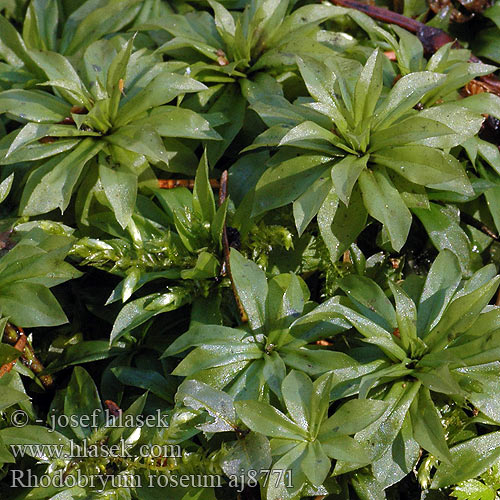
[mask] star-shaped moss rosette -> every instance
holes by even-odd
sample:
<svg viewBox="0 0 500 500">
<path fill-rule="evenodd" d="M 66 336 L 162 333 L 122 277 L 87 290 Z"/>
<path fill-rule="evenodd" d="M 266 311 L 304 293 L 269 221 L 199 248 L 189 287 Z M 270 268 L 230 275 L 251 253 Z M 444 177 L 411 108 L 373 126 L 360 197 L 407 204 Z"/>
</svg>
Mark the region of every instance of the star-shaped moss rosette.
<svg viewBox="0 0 500 500">
<path fill-rule="evenodd" d="M 12 20 L 8 21 L 8 16 L 0 15 L 1 46 L 0 53 L 0 90 L 12 88 L 32 88 L 35 84 L 47 81 L 47 76 L 38 64 L 36 56 L 37 51 L 52 51 L 76 59 L 81 56 L 87 47 L 101 38 L 122 31 L 126 32 L 135 21 L 144 20 L 144 16 L 166 14 L 170 9 L 164 4 L 158 3 L 154 11 L 144 10 L 142 0 L 125 0 L 118 2 L 111 0 L 87 0 L 74 5 L 75 10 L 64 7 L 55 0 L 37 0 L 28 2 L 4 2 L 0 7 L 9 9 L 9 4 L 14 4 L 18 13 L 17 25 L 23 28 L 18 32 Z"/>
<path fill-rule="evenodd" d="M 239 298 L 248 318 L 248 325 L 232 328 L 216 324 L 196 324 L 172 343 L 163 356 L 173 356 L 195 346 L 177 366 L 173 374 L 192 378 L 212 385 L 220 389 L 226 387 L 229 393 L 240 398 L 255 397 L 270 390 L 280 397 L 282 381 L 290 369 L 302 370 L 313 377 L 331 370 L 338 370 L 339 376 L 356 378 L 361 375 L 360 369 L 366 373 L 374 368 L 372 365 L 362 368 L 360 363 L 343 353 L 321 348 L 316 345 L 307 345 L 319 339 L 335 335 L 345 330 L 349 323 L 332 317 L 329 321 L 323 321 L 321 305 L 315 313 L 315 304 L 310 302 L 307 287 L 301 278 L 291 273 L 275 276 L 268 281 L 264 272 L 254 263 L 231 249 L 231 271 Z"/>
<path fill-rule="evenodd" d="M 245 90 L 249 78 L 259 74 L 287 75 L 287 71 L 297 69 L 296 56 L 311 57 L 321 60 L 357 43 L 351 36 L 329 31 L 331 20 L 337 20 L 339 26 L 351 22 L 364 26 L 374 22 L 362 13 L 327 3 L 302 5 L 295 9 L 295 2 L 287 0 L 272 2 L 260 0 L 251 0 L 242 4 L 243 11 L 230 10 L 230 4 L 209 0 L 209 5 L 214 14 L 206 11 L 193 11 L 160 17 L 156 20 L 147 22 L 139 29 L 146 30 L 161 30 L 168 35 L 167 41 L 158 48 L 158 52 L 185 63 L 187 74 L 208 85 L 213 84 L 202 99 L 187 99 L 185 105 L 195 110 L 210 113 L 223 113 L 230 118 L 229 122 L 215 128 L 224 141 L 212 142 L 207 145 L 210 164 L 218 161 L 244 125 L 248 96 Z M 272 83 L 266 90 L 271 91 Z"/>
<path fill-rule="evenodd" d="M 143 29 L 161 29 L 167 31 L 172 37 L 157 50 L 163 53 L 172 54 L 177 58 L 188 61 L 193 59 L 189 51 L 195 51 L 207 62 L 197 62 L 189 67 L 194 74 L 204 73 L 210 76 L 210 81 L 223 82 L 233 81 L 255 71 L 266 69 L 279 69 L 295 65 L 295 54 L 314 54 L 319 57 L 331 53 L 331 49 L 325 44 L 321 44 L 320 25 L 329 19 L 342 17 L 351 14 L 354 19 L 359 15 L 353 11 L 328 4 L 302 6 L 292 12 L 293 3 L 287 0 L 279 2 L 265 2 L 258 0 L 247 1 L 243 12 L 230 11 L 223 4 L 213 0 L 208 1 L 213 14 L 203 11 L 195 11 L 182 14 L 165 16 L 159 20 L 145 25 Z"/>
<path fill-rule="evenodd" d="M 468 280 L 463 280 L 458 261 L 454 254 L 445 249 L 435 260 L 424 283 L 416 277 L 407 280 L 401 285 L 389 283 L 395 302 L 395 307 L 376 283 L 365 277 L 350 275 L 341 280 L 340 285 L 347 297 L 334 297 L 324 304 L 324 309 L 340 315 L 352 325 L 361 336 L 361 340 L 378 348 L 387 362 L 346 388 L 345 384 L 334 387 L 334 397 L 357 393 L 361 399 L 370 396 L 388 402 L 388 409 L 378 421 L 356 435 L 357 439 L 370 445 L 372 459 L 363 464 L 351 460 L 338 464 L 334 473 L 339 474 L 356 469 L 371 462 L 375 476 L 384 488 L 403 477 L 418 462 L 420 446 L 442 461 L 442 468 L 449 467 L 453 459 L 448 447 L 439 411 L 439 405 L 455 402 L 469 403 L 492 422 L 500 423 L 500 406 L 495 403 L 500 393 L 497 381 L 500 371 L 498 356 L 500 341 L 500 307 L 488 305 L 497 290 L 500 279 L 493 264 L 483 267 Z M 384 471 L 393 467 L 400 472 L 389 476 Z M 440 486 L 446 486 L 440 480 L 436 479 Z M 405 444 L 399 448 L 402 438 Z M 396 467 L 397 463 L 406 465 Z"/>
<path fill-rule="evenodd" d="M 304 373 L 292 370 L 282 382 L 282 395 L 287 415 L 268 403 L 254 400 L 241 400 L 234 403 L 238 415 L 251 430 L 271 437 L 271 448 L 274 459 L 267 485 L 267 500 L 273 500 L 294 498 L 308 483 L 318 489 L 326 479 L 331 469 L 332 459 L 343 460 L 349 459 L 362 461 L 368 459 L 369 454 L 363 445 L 351 437 L 377 420 L 385 411 L 386 403 L 378 400 L 356 399 L 347 401 L 329 417 L 330 397 L 332 386 L 332 373 L 326 373 L 313 382 Z"/>
<path fill-rule="evenodd" d="M 376 48 L 363 66 L 357 61 L 336 55 L 319 62 L 311 58 L 299 58 L 298 63 L 301 75 L 312 99 L 301 99 L 293 106 L 296 118 L 273 125 L 257 139 L 251 148 L 277 145 L 286 147 L 274 156 L 256 186 L 253 215 L 293 202 L 295 221 L 300 235 L 317 214 L 321 233 L 328 240 L 332 259 L 336 260 L 351 244 L 365 226 L 368 215 L 382 222 L 394 249 L 399 251 L 406 241 L 412 220 L 411 209 L 429 209 L 428 191 L 446 191 L 459 194 L 467 200 L 476 196 L 462 164 L 449 150 L 475 136 L 484 120 L 475 100 L 448 102 L 422 110 L 414 109 L 418 104 L 443 92 L 447 95 L 462 84 L 435 70 L 410 73 L 399 79 L 392 88 L 387 88 L 384 54 Z M 273 124 L 273 103 L 263 109 L 256 103 L 256 109 L 269 124 Z M 491 67 L 483 65 L 481 71 L 491 71 Z M 466 77 L 473 78 L 473 72 Z"/>
<path fill-rule="evenodd" d="M 198 141 L 221 139 L 204 117 L 190 110 L 167 104 L 179 96 L 207 89 L 205 85 L 187 76 L 176 73 L 178 66 L 163 62 L 145 49 L 133 50 L 134 36 L 126 40 L 122 37 L 100 40 L 90 45 L 75 66 L 61 54 L 49 51 L 29 50 L 29 54 L 49 80 L 40 85 L 43 90 L 10 89 L 0 93 L 0 114 L 5 113 L 24 126 L 3 137 L 0 143 L 0 164 L 20 166 L 27 161 L 32 166 L 23 187 L 19 210 L 20 215 L 34 216 L 58 209 L 65 212 L 75 192 L 79 222 L 88 225 L 88 211 L 95 200 L 112 211 L 120 225 L 125 228 L 131 220 L 139 187 L 155 187 L 153 167 L 173 172 L 193 174 L 192 152 L 175 138 L 190 138 Z M 175 162 L 176 154 L 183 158 Z"/>
</svg>

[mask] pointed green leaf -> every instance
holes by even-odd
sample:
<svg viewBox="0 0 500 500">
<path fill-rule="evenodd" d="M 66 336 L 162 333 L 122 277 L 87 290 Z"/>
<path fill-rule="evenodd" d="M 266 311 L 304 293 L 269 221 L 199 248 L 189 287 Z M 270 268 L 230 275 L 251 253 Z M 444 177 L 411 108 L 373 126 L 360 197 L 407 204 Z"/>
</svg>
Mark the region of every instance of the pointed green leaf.
<svg viewBox="0 0 500 500">
<path fill-rule="evenodd" d="M 67 318 L 58 302 L 49 290 L 45 286 L 33 283 L 28 283 L 18 282 L 0 288 L 0 309 L 3 315 L 9 317 L 16 325 L 24 327 L 56 326 L 68 322 Z"/>
<path fill-rule="evenodd" d="M 111 144 L 119 146 L 124 149 L 146 156 L 154 162 L 158 162 L 169 163 L 168 153 L 166 150 L 162 139 L 158 133 L 151 125 L 144 124 L 142 125 L 132 125 L 120 127 L 117 131 L 110 135 L 105 136 L 105 140 Z"/>
<path fill-rule="evenodd" d="M 359 125 L 362 121 L 371 119 L 381 93 L 383 86 L 383 53 L 377 48 L 370 56 L 362 70 L 356 85 L 354 95 L 354 113 L 355 125 Z"/>
<path fill-rule="evenodd" d="M 406 241 L 412 221 L 412 216 L 402 199 L 397 190 L 384 169 L 378 169 L 374 171 L 368 170 L 362 171 L 359 180 L 364 202 L 369 214 L 384 224 L 390 236 L 392 245 L 395 251 L 399 251 Z"/>
<path fill-rule="evenodd" d="M 48 80 L 60 83 L 58 87 L 62 97 L 72 104 L 77 104 L 86 107 L 90 105 L 88 93 L 83 84 L 78 74 L 68 59 L 56 52 L 36 50 L 30 50 L 29 54 L 46 75 Z"/>
<path fill-rule="evenodd" d="M 327 167 L 329 169 L 327 163 L 332 159 L 329 157 L 310 154 L 300 156 L 288 159 L 275 166 L 273 166 L 267 169 L 257 183 L 254 201 L 254 205 L 252 215 L 256 216 L 274 208 L 280 207 L 292 202 L 298 198 L 319 178 L 325 176 Z"/>
<path fill-rule="evenodd" d="M 230 260 L 231 272 L 238 295 L 248 316 L 250 325 L 253 330 L 257 330 L 263 327 L 265 323 L 266 305 L 266 299 L 268 292 L 268 287 L 265 273 L 253 262 L 245 258 L 237 251 L 233 247 L 230 254 Z"/>
<path fill-rule="evenodd" d="M 331 172 L 331 177 L 335 192 L 346 206 L 348 206 L 353 188 L 361 173 L 366 168 L 369 157 L 368 154 L 360 158 L 353 155 L 348 155 L 341 161 L 333 165 Z"/>
<path fill-rule="evenodd" d="M 431 487 L 435 489 L 453 485 L 465 480 L 479 476 L 497 462 L 500 456 L 500 432 L 491 432 L 466 441 L 459 444 L 450 449 L 451 457 L 451 463 L 444 462 L 439 465 L 433 479 Z"/>
<path fill-rule="evenodd" d="M 209 169 L 206 151 L 205 151 L 200 161 L 195 179 L 195 183 L 193 191 L 193 209 L 202 219 L 204 221 L 211 223 L 215 215 L 215 201 L 213 191 L 209 181 Z"/>
<path fill-rule="evenodd" d="M 375 119 L 375 129 L 378 130 L 389 126 L 405 113 L 413 108 L 428 91 L 436 87 L 445 80 L 446 75 L 424 71 L 424 72 L 411 73 L 399 79 L 391 90 L 384 103 L 376 112 Z"/>
<path fill-rule="evenodd" d="M 375 163 L 389 167 L 399 175 L 416 184 L 423 185 L 436 189 L 449 190 L 469 196 L 473 193 L 471 184 L 460 162 L 453 156 L 437 149 L 421 145 L 407 145 L 396 147 L 392 146 L 378 151 L 370 157 Z M 392 131 L 391 137 L 397 132 Z M 398 128 L 404 125 L 400 124 Z"/>
<path fill-rule="evenodd" d="M 135 174 L 110 168 L 103 165 L 99 165 L 99 175 L 104 191 L 118 222 L 122 228 L 126 227 L 130 221 L 135 207 L 137 192 L 137 177 Z"/>
<path fill-rule="evenodd" d="M 311 401 L 313 389 L 313 385 L 309 377 L 300 371 L 292 370 L 283 381 L 282 388 L 282 392 L 286 407 L 291 418 L 301 427 L 307 432 L 309 429 L 309 423 L 311 419 Z"/>
<path fill-rule="evenodd" d="M 251 400 L 246 401 L 235 401 L 235 407 L 239 417 L 250 429 L 268 436 L 298 441 L 302 441 L 308 435 L 305 431 L 281 412 L 267 403 Z"/>
<path fill-rule="evenodd" d="M 233 431 L 236 427 L 236 413 L 233 404 L 233 398 L 227 394 L 197 380 L 186 380 L 178 388 L 175 398 L 176 402 L 181 403 L 196 410 L 203 409 L 207 411 L 214 420 L 211 424 L 204 424 L 201 428 L 206 432 L 216 432 Z"/>
<path fill-rule="evenodd" d="M 162 106 L 155 109 L 150 113 L 149 117 L 134 121 L 134 127 L 138 127 L 149 126 L 156 130 L 159 135 L 163 137 L 175 137 L 188 138 L 202 140 L 221 140 L 220 136 L 216 131 L 212 129 L 209 122 L 199 114 L 191 110 L 172 106 Z"/>
<path fill-rule="evenodd" d="M 396 328 L 397 323 L 395 311 L 390 301 L 378 284 L 374 281 L 366 277 L 353 274 L 350 274 L 343 278 L 339 284 L 342 289 L 346 294 L 354 303 L 357 309 L 359 305 L 363 306 L 360 310 L 366 317 L 371 319 L 379 324 L 387 330 Z"/>
<path fill-rule="evenodd" d="M 109 0 L 105 2 L 84 2 L 75 10 L 70 15 L 65 24 L 62 36 L 61 45 L 60 49 L 62 53 L 70 55 L 76 54 L 95 41 L 128 25 L 135 17 L 141 8 L 141 4 L 140 0 Z"/>
<path fill-rule="evenodd" d="M 363 399 L 353 399 L 345 403 L 327 420 L 322 424 L 318 438 L 321 442 L 337 435 L 350 435 L 361 431 L 369 425 L 381 417 L 387 408 L 387 403 L 379 400 Z"/>
<path fill-rule="evenodd" d="M 78 366 L 74 368 L 71 379 L 67 388 L 64 400 L 64 413 L 67 415 L 75 415 L 77 426 L 71 426 L 71 429 L 77 438 L 82 439 L 89 438 L 92 433 L 92 419 L 86 420 L 82 417 L 91 415 L 95 412 L 98 424 L 102 425 L 104 418 L 104 414 L 96 385 L 93 379 L 84 368 Z"/>
<path fill-rule="evenodd" d="M 197 92 L 208 89 L 205 85 L 186 76 L 168 72 L 161 72 L 143 90 L 133 97 L 125 102 L 120 108 L 116 122 L 116 126 L 121 126 L 130 123 L 133 118 L 150 109 L 158 107 L 168 103 L 178 96 L 186 93 Z"/>
<path fill-rule="evenodd" d="M 434 246 L 439 250 L 449 249 L 456 255 L 459 261 L 461 269 L 464 274 L 469 273 L 471 262 L 471 244 L 467 236 L 455 219 L 450 216 L 446 209 L 432 202 L 429 210 L 421 209 L 413 209 L 413 211 L 423 224 Z"/>
<path fill-rule="evenodd" d="M 311 221 L 317 214 L 332 187 L 330 179 L 325 176 L 321 176 L 298 198 L 293 203 L 293 212 L 295 223 L 299 237 L 301 236 Z"/>
<path fill-rule="evenodd" d="M 317 440 L 312 443 L 309 443 L 305 451 L 305 456 L 302 462 L 301 466 L 304 473 L 313 486 L 321 486 L 325 480 L 330 470 L 331 462 L 324 450 L 322 446 Z"/>
<path fill-rule="evenodd" d="M 63 101 L 45 92 L 34 90 L 28 90 L 12 89 L 0 93 L 0 113 L 8 113 L 19 118 L 24 122 L 26 120 L 42 123 L 60 122 L 69 115 L 71 106 Z"/>
<path fill-rule="evenodd" d="M 57 208 L 63 211 L 67 208 L 74 188 L 87 162 L 100 151 L 105 144 L 86 138 L 71 152 L 55 156 L 33 171 L 26 182 L 20 204 L 20 212 L 24 215 L 36 215 L 48 212 Z"/>
<path fill-rule="evenodd" d="M 461 280 L 462 275 L 457 257 L 449 250 L 443 250 L 439 254 L 431 267 L 426 279 L 425 284 L 419 302 L 418 309 L 417 322 L 419 335 L 421 336 L 435 326 L 456 290 Z"/>
<path fill-rule="evenodd" d="M 333 84 L 334 80 L 326 67 L 320 63 L 310 58 L 307 59 L 297 58 L 297 63 L 304 82 L 311 96 L 313 97 L 323 105 L 335 124 L 342 130 L 347 128 L 347 122 L 338 108 L 334 98 L 335 92 L 333 88 Z"/>
<path fill-rule="evenodd" d="M 365 226 L 367 217 L 367 213 L 363 202 L 359 188 L 355 187 L 351 196 L 349 207 L 340 201 L 332 188 L 324 200 L 317 214 L 317 220 L 321 236 L 325 243 L 329 252 L 332 262 L 336 262 L 351 245 L 356 239 Z"/>
<path fill-rule="evenodd" d="M 470 293 L 461 296 L 451 302 L 443 314 L 440 321 L 429 333 L 424 339 L 426 343 L 433 350 L 446 345 L 470 328 L 487 305 L 496 292 L 500 282 L 500 275 Z"/>
<path fill-rule="evenodd" d="M 0 183 L 0 203 L 2 203 L 7 197 L 8 196 L 12 186 L 14 179 L 14 173 L 12 173 Z"/>
<path fill-rule="evenodd" d="M 441 422 L 441 416 L 438 411 L 433 402 L 429 391 L 427 388 L 422 387 L 410 408 L 410 411 L 414 437 L 423 448 L 431 453 L 440 460 L 449 463 L 451 462 L 451 456 L 445 438 L 445 431 Z"/>
<path fill-rule="evenodd" d="M 122 85 L 124 82 L 127 66 L 129 62 L 134 42 L 135 36 L 133 36 L 115 57 L 112 62 L 108 70 L 107 76 L 106 87 L 107 94 L 110 99 L 109 109 L 110 111 L 110 121 L 113 122 L 116 118 L 123 89 Z"/>
<path fill-rule="evenodd" d="M 404 292 L 402 288 L 390 281 L 389 284 L 395 300 L 396 306 L 396 317 L 400 336 L 403 348 L 408 352 L 413 344 L 417 339 L 417 313 L 416 306 L 409 296 Z"/>
</svg>

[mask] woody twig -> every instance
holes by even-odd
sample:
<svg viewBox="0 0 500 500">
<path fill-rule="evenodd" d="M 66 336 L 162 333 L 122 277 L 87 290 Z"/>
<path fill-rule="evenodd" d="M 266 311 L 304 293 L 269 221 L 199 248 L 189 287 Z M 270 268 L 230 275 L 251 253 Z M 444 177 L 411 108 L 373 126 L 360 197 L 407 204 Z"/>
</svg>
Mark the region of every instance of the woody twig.
<svg viewBox="0 0 500 500">
<path fill-rule="evenodd" d="M 23 353 L 26 345 L 27 337 L 23 334 L 22 333 L 13 347 L 22 353 Z M 17 361 L 17 359 L 5 364 L 0 367 L 0 378 L 4 376 L 5 374 L 10 372 Z"/>
<path fill-rule="evenodd" d="M 239 312 L 241 321 L 244 323 L 248 322 L 248 317 L 239 297 L 231 272 L 230 259 L 230 247 L 227 232 L 227 224 L 224 222 L 222 234 L 223 254 L 223 264 L 221 272 L 222 275 L 228 275 L 230 279 L 233 293 Z M 219 191 L 219 207 L 223 204 L 227 197 L 227 191 L 228 173 L 226 169 L 221 175 Z"/>
<path fill-rule="evenodd" d="M 381 7 L 361 3 L 354 0 L 330 0 L 335 4 L 340 6 L 354 9 L 363 12 L 372 18 L 388 24 L 394 24 L 407 30 L 413 33 L 418 37 L 422 44 L 426 53 L 431 54 L 435 53 L 439 48 L 452 41 L 454 48 L 462 48 L 461 44 L 454 38 L 444 31 L 424 24 L 416 20 Z M 494 75 L 486 75 L 478 78 L 486 83 L 500 91 L 500 80 Z M 480 59 L 471 54 L 470 62 L 482 62 Z"/>
<path fill-rule="evenodd" d="M 361 3 L 355 0 L 330 0 L 335 4 L 340 6 L 354 9 L 363 12 L 372 18 L 388 24 L 393 24 L 405 29 L 415 34 L 423 45 L 424 51 L 428 54 L 433 54 L 444 45 L 451 42 L 454 48 L 462 48 L 461 44 L 454 38 L 444 31 L 424 24 L 416 20 L 378 6 Z M 490 92 L 500 96 L 500 79 L 493 74 L 478 77 L 478 79 L 472 81 L 482 85 L 482 91 Z M 487 119 L 483 125 L 483 134 L 485 139 L 500 146 L 500 137 L 494 120 Z M 483 61 L 471 54 L 469 62 L 480 63 Z M 396 54 L 388 53 L 388 57 L 393 61 Z"/>
<path fill-rule="evenodd" d="M 37 376 L 45 388 L 50 388 L 53 384 L 53 379 L 51 375 L 40 375 L 44 370 L 44 366 L 38 359 L 30 342 L 28 341 L 23 329 L 15 326 L 8 322 L 5 327 L 3 338 L 4 338 L 5 342 L 17 348 L 16 346 L 23 346 L 22 353 L 20 360 L 26 366 Z M 8 371 L 12 370 L 13 364 L 12 365 Z M 23 339 L 20 344 L 17 343 L 22 339 Z"/>
<path fill-rule="evenodd" d="M 172 189 L 178 187 L 185 187 L 189 189 L 193 189 L 195 184 L 195 179 L 158 179 L 158 187 L 161 189 Z M 216 189 L 220 189 L 220 184 L 219 180 L 215 179 L 209 179 L 209 182 L 212 188 Z"/>
<path fill-rule="evenodd" d="M 462 211 L 460 214 L 460 218 L 464 223 L 473 227 L 491 238 L 496 241 L 500 241 L 500 237 L 492 230 L 482 222 L 478 220 L 466 213 Z"/>
</svg>

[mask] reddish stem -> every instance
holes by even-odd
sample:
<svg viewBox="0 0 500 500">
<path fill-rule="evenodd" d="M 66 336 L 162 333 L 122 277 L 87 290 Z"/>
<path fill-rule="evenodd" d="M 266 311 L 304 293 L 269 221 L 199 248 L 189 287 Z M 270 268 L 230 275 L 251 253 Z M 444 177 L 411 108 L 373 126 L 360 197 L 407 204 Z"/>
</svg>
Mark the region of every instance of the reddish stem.
<svg viewBox="0 0 500 500">
<path fill-rule="evenodd" d="M 444 31 L 424 24 L 415 20 L 381 7 L 364 4 L 353 0 L 331 0 L 334 4 L 345 7 L 354 9 L 365 13 L 372 18 L 388 24 L 395 24 L 415 34 L 419 39 L 423 45 L 426 52 L 431 54 L 447 43 L 454 42 L 454 48 L 462 48 L 459 42 Z M 483 81 L 488 84 L 500 89 L 500 80 L 494 75 L 479 77 Z M 473 54 L 470 59 L 471 62 L 483 62 Z"/>
<path fill-rule="evenodd" d="M 26 345 L 27 339 L 23 332 L 20 336 L 13 347 L 22 353 L 23 353 Z M 0 378 L 11 371 L 17 361 L 17 359 L 5 364 L 0 367 Z"/>
<path fill-rule="evenodd" d="M 189 189 L 193 189 L 195 184 L 195 180 L 191 179 L 158 179 L 158 187 L 161 189 L 172 189 L 178 187 L 185 187 Z M 209 182 L 212 188 L 217 189 L 221 186 L 218 179 L 209 179 Z"/>
<path fill-rule="evenodd" d="M 411 32 L 416 33 L 422 23 L 397 13 L 381 7 L 361 3 L 354 0 L 332 0 L 333 3 L 340 6 L 354 9 L 365 13 L 372 18 L 388 24 L 395 24 Z"/>
<path fill-rule="evenodd" d="M 224 223 L 222 235 L 223 251 L 223 263 L 221 271 L 221 276 L 227 275 L 229 276 L 233 293 L 239 312 L 241 321 L 244 323 L 248 322 L 248 316 L 242 304 L 239 296 L 232 276 L 230 264 L 230 247 L 227 232 L 227 228 L 226 223 Z M 219 191 L 219 206 L 223 204 L 227 197 L 227 192 L 228 172 L 226 169 L 221 175 Z"/>
<path fill-rule="evenodd" d="M 21 358 L 21 362 L 37 375 L 42 383 L 47 388 L 53 384 L 53 379 L 51 375 L 40 375 L 44 370 L 44 366 L 38 359 L 35 354 L 34 350 L 24 333 L 23 328 L 14 326 L 10 323 L 7 323 L 4 331 L 4 338 L 7 343 L 15 346 L 21 337 L 25 336 L 25 344 Z"/>
</svg>

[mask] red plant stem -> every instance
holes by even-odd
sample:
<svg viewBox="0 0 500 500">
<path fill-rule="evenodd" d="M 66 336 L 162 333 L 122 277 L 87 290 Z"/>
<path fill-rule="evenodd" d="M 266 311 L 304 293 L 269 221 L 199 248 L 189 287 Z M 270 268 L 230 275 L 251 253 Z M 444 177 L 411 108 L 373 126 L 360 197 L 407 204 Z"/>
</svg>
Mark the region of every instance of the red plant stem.
<svg viewBox="0 0 500 500">
<path fill-rule="evenodd" d="M 435 52 L 446 43 L 454 42 L 454 48 L 462 48 L 459 42 L 444 31 L 424 24 L 415 20 L 381 7 L 364 4 L 353 0 L 331 0 L 334 4 L 363 12 L 372 18 L 385 23 L 397 25 L 415 34 L 419 39 L 423 45 L 425 52 L 431 54 Z M 500 91 L 500 81 L 494 74 L 480 77 L 481 80 Z M 473 54 L 470 58 L 470 62 L 483 62 Z"/>
<path fill-rule="evenodd" d="M 178 187 L 185 187 L 189 189 L 193 189 L 196 182 L 192 179 L 158 179 L 158 187 L 161 189 L 172 189 Z M 219 180 L 215 179 L 209 179 L 209 182 L 212 188 L 219 189 L 220 185 Z"/>
<path fill-rule="evenodd" d="M 475 228 L 491 238 L 496 241 L 500 241 L 500 237 L 498 235 L 482 222 L 478 220 L 466 213 L 462 211 L 460 214 L 460 218 L 462 222 Z"/>
<path fill-rule="evenodd" d="M 421 25 L 426 26 L 417 21 L 384 8 L 361 3 L 354 0 L 330 0 L 335 4 L 340 6 L 354 9 L 365 13 L 372 18 L 388 24 L 395 24 L 411 32 L 416 33 Z"/>
<path fill-rule="evenodd" d="M 219 198 L 218 202 L 220 207 L 223 204 L 227 197 L 228 170 L 226 170 L 222 172 L 221 177 L 219 184 Z"/>
<path fill-rule="evenodd" d="M 226 223 L 224 223 L 222 235 L 223 251 L 223 263 L 221 271 L 221 276 L 227 275 L 229 276 L 233 293 L 239 312 L 241 321 L 244 323 L 248 322 L 248 316 L 242 304 L 239 296 L 232 276 L 230 262 L 230 247 L 227 232 L 227 228 Z M 227 192 L 228 172 L 226 169 L 221 175 L 219 191 L 219 207 L 223 204 L 227 197 Z"/>
<path fill-rule="evenodd" d="M 396 61 L 396 55 L 394 51 L 387 51 L 383 54 L 391 61 Z"/>
<path fill-rule="evenodd" d="M 34 374 L 38 376 L 45 388 L 51 387 L 53 383 L 53 379 L 51 375 L 40 375 L 44 370 L 44 366 L 38 359 L 35 354 L 32 346 L 25 335 L 23 328 L 14 326 L 10 323 L 7 323 L 4 330 L 4 340 L 11 345 L 16 345 L 20 337 L 22 336 L 26 337 L 26 341 L 23 353 L 20 359 L 23 364 L 32 370 Z"/>
<path fill-rule="evenodd" d="M 113 401 L 111 400 L 105 400 L 105 404 L 110 414 L 114 416 L 114 417 L 118 417 L 122 412 L 121 408 Z"/>
<path fill-rule="evenodd" d="M 22 332 L 21 334 L 16 342 L 14 346 L 14 348 L 23 353 L 26 345 L 27 339 L 28 338 Z M 5 374 L 10 372 L 17 361 L 17 359 L 5 364 L 0 367 L 0 378 L 4 376 Z"/>
<path fill-rule="evenodd" d="M 494 75 L 488 75 L 480 77 L 480 80 L 486 84 L 491 88 L 494 89 L 495 93 L 500 96 L 500 80 Z M 469 59 L 473 62 L 481 62 L 479 59 L 474 56 Z"/>
</svg>

